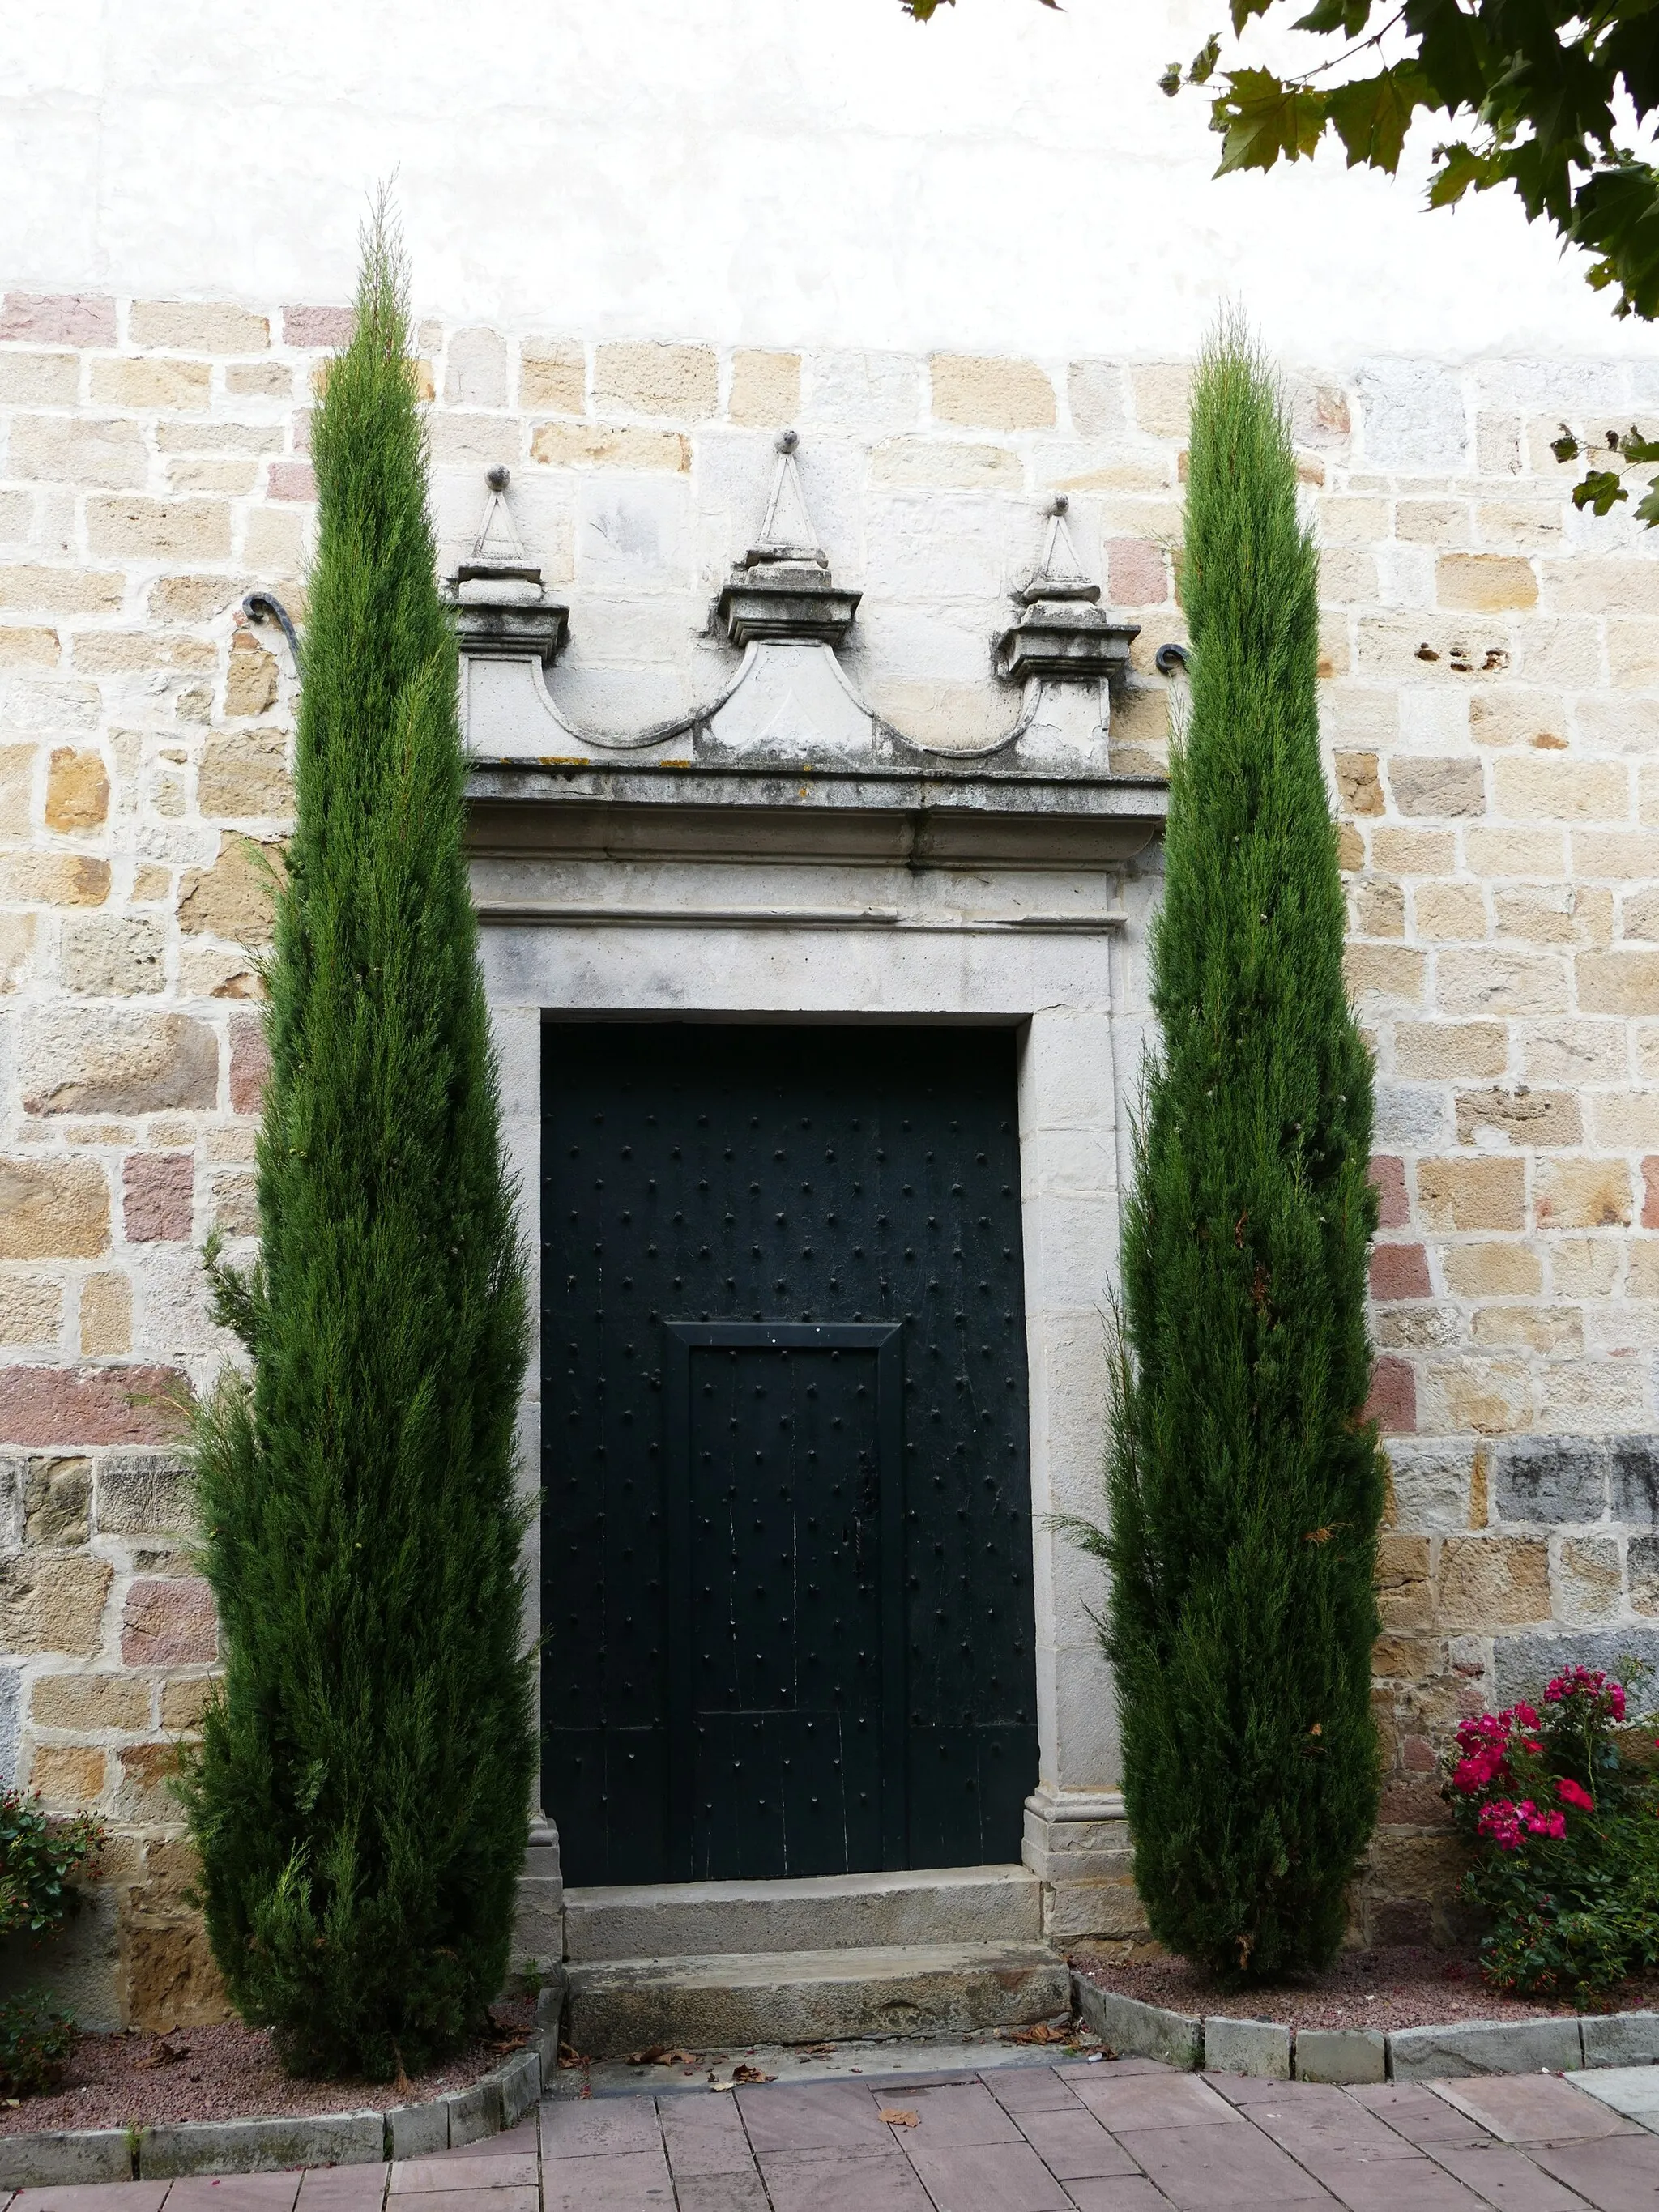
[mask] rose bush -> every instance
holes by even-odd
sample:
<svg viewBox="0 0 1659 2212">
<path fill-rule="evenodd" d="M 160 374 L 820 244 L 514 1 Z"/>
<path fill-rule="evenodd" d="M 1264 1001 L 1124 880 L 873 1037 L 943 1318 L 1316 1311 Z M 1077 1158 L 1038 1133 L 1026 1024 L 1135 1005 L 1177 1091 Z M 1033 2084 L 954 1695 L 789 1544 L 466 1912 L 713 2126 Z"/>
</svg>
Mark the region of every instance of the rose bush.
<svg viewBox="0 0 1659 2212">
<path fill-rule="evenodd" d="M 1494 1986 L 1528 1996 L 1567 1995 L 1588 2007 L 1618 1984 L 1659 1965 L 1659 1778 L 1656 1778 L 1650 1726 L 1628 1717 L 1626 1686 L 1599 1670 L 1574 1666 L 1550 1680 L 1537 1707 L 1527 1702 L 1462 1722 L 1445 1792 L 1460 1830 L 1476 1850 L 1462 1887 L 1490 1923 L 1481 1945 L 1482 1972 Z"/>
</svg>

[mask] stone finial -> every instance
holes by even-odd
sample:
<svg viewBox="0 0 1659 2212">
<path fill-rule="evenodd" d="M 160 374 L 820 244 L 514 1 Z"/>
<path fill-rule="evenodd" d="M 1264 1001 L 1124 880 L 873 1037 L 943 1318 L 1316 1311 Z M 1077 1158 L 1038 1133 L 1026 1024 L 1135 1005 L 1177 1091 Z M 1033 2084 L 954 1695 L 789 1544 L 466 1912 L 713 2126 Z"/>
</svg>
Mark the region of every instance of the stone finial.
<svg viewBox="0 0 1659 2212">
<path fill-rule="evenodd" d="M 539 659 L 548 666 L 555 661 L 568 635 L 568 608 L 546 601 L 541 566 L 527 554 L 507 498 L 512 475 L 506 465 L 494 465 L 486 471 L 487 497 L 470 553 L 458 566 L 453 589 L 462 651 L 472 658 Z"/>
<path fill-rule="evenodd" d="M 1115 622 L 1100 605 L 1101 587 L 1083 570 L 1066 520 L 1070 502 L 1065 494 L 1056 494 L 1052 501 L 1041 557 L 1030 578 L 1014 594 L 1024 611 L 996 644 L 997 672 L 1012 681 L 1036 676 L 1051 681 L 1119 681 L 1127 673 L 1129 645 L 1139 633 L 1139 625 Z"/>
<path fill-rule="evenodd" d="M 775 441 L 778 458 L 759 538 L 736 565 L 717 605 L 717 617 L 733 644 L 742 647 L 758 641 L 839 644 L 845 640 L 860 595 L 836 588 L 807 509 L 797 461 L 799 434 L 791 428 L 780 433 Z"/>
</svg>

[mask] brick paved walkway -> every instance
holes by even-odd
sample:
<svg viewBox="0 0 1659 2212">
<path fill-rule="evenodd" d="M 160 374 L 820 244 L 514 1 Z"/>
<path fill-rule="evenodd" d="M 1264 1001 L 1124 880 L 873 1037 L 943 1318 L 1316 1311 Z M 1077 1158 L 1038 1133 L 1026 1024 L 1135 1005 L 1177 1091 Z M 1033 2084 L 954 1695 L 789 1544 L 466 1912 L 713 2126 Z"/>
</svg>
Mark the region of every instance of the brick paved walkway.
<svg viewBox="0 0 1659 2212">
<path fill-rule="evenodd" d="M 657 2095 L 552 2099 L 514 2132 L 459 2152 L 395 2166 L 20 2191 L 0 2212 L 1222 2212 L 1222 2208 L 1332 2205 L 1372 2212 L 1659 2212 L 1659 2136 L 1555 2076 L 1350 2089 L 1179 2074 L 1144 2061 L 1021 2067 L 896 2083 L 839 2081 Z"/>
</svg>

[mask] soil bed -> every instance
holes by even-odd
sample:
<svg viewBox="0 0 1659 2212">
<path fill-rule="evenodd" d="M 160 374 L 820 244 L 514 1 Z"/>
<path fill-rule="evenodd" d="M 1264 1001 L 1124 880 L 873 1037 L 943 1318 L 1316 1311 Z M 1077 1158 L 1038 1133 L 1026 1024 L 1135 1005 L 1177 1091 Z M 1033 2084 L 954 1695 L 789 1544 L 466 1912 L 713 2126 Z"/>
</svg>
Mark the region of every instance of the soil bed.
<svg viewBox="0 0 1659 2212">
<path fill-rule="evenodd" d="M 269 2033 L 232 2023 L 171 2030 L 162 2035 L 135 2032 L 82 2034 L 57 2087 L 15 2104 L 0 2103 L 0 2136 L 70 2129 L 144 2126 L 161 2122 L 210 2121 L 377 2109 L 427 2100 L 465 2088 L 527 2044 L 535 2021 L 533 2002 L 514 2001 L 491 2008 L 497 2033 L 471 2045 L 446 2065 L 398 2084 L 347 2079 L 302 2080 L 287 2075 L 276 2056 Z"/>
<path fill-rule="evenodd" d="M 1493 1989 L 1482 1979 L 1475 1955 L 1413 1946 L 1342 1953 L 1328 1972 L 1244 1990 L 1229 1989 L 1186 1961 L 1169 1956 L 1125 1961 L 1079 1949 L 1072 1955 L 1073 1967 L 1098 1986 L 1181 2013 L 1266 2020 L 1299 2028 L 1367 2028 L 1386 2032 L 1461 2021 L 1572 2016 L 1576 2009 L 1571 2002 L 1518 1998 Z M 1601 2009 L 1645 2008 L 1659 2003 L 1659 1978 L 1614 1990 Z"/>
</svg>

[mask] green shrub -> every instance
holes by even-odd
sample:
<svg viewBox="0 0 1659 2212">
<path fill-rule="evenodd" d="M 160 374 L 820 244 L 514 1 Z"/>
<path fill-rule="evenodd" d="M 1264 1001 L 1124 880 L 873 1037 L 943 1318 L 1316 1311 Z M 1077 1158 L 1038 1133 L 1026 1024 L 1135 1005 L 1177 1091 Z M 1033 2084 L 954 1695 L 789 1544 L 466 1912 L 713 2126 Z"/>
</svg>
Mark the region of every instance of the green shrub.
<svg viewBox="0 0 1659 2212">
<path fill-rule="evenodd" d="M 74 2049 L 77 2032 L 69 2014 L 39 2007 L 27 1997 L 0 1998 L 0 2094 L 17 2100 L 45 2092 L 56 2086 Z"/>
<path fill-rule="evenodd" d="M 1591 2005 L 1630 1976 L 1659 1966 L 1659 1790 L 1650 1759 L 1651 1722 L 1638 1727 L 1627 1721 L 1626 1686 L 1601 1673 L 1575 1666 L 1549 1682 L 1537 1707 L 1526 1702 L 1462 1722 L 1446 1793 L 1460 1829 L 1476 1853 L 1462 1888 L 1489 1922 L 1481 1946 L 1482 1971 L 1492 1985 L 1528 1996 L 1571 1996 L 1581 2005 Z"/>
<path fill-rule="evenodd" d="M 1122 1309 L 1110 1437 L 1108 1531 L 1085 1538 L 1112 1570 L 1105 1643 L 1115 1669 L 1137 1885 L 1156 1938 L 1224 1977 L 1255 1980 L 1328 1962 L 1345 1928 L 1345 1892 L 1375 1821 L 1379 1771 L 1370 1695 L 1375 1545 L 1385 1484 L 1367 1399 L 1366 1264 L 1376 1203 L 1367 1176 L 1372 1116 L 1370 1066 L 1343 987 L 1344 899 L 1317 732 L 1317 553 L 1297 514 L 1295 456 L 1273 377 L 1237 330 L 1225 330 L 1206 349 L 1194 386 L 1182 581 L 1192 644 L 1190 720 L 1172 762 L 1164 900 L 1152 939 L 1152 1002 L 1162 1029 L 1136 1130 L 1136 1177 L 1122 1231 Z"/>
<path fill-rule="evenodd" d="M 536 1756 L 513 1443 L 527 1340 L 526 1299 L 463 846 L 464 772 L 453 629 L 438 592 L 401 252 L 381 216 L 367 242 L 353 340 L 331 362 L 311 437 L 320 501 L 297 735 L 296 822 L 278 903 L 266 1025 L 271 1062 L 258 1144 L 259 1267 L 246 1279 L 215 1266 L 217 1310 L 252 1352 L 252 1382 L 230 1376 L 199 1409 L 196 1453 L 204 1569 L 220 1608 L 226 1673 L 183 1783 L 212 1948 L 239 2011 L 265 2025 L 294 2071 L 388 2077 L 436 2061 L 477 2029 L 504 1982 Z"/>
<path fill-rule="evenodd" d="M 107 1830 L 91 1815 L 53 1822 L 44 1813 L 38 1796 L 13 1790 L 0 1792 L 0 1941 L 26 1939 L 36 1945 L 59 1934 L 84 1900 L 76 1878 L 92 1872 L 107 1840 Z M 0 1999 L 0 2095 L 21 2098 L 47 2089 L 57 2081 L 74 2046 L 76 2030 L 70 2016 L 23 1996 Z"/>
</svg>

